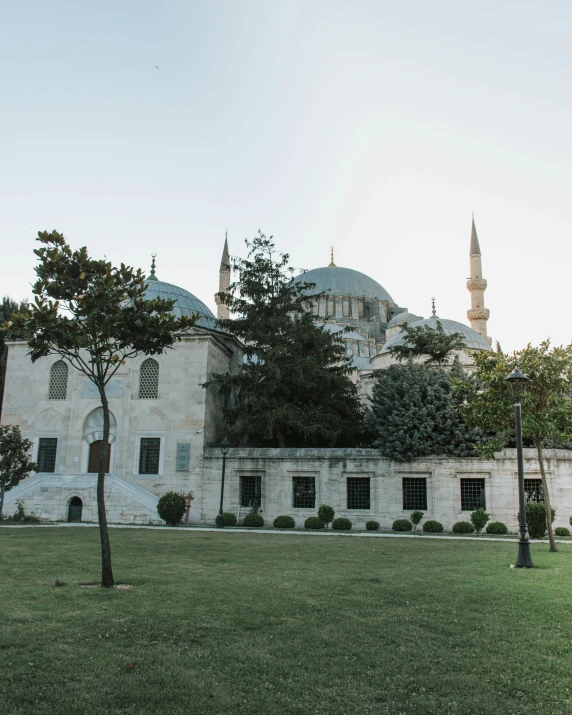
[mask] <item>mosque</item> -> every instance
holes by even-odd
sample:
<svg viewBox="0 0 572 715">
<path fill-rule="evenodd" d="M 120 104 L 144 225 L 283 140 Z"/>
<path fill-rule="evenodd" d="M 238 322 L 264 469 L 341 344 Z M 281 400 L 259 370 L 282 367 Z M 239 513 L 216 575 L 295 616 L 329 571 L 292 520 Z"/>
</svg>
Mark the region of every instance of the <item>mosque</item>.
<svg viewBox="0 0 572 715">
<path fill-rule="evenodd" d="M 157 278 L 154 262 L 148 280 L 148 296 L 175 299 L 175 313 L 202 317 L 174 348 L 163 355 L 135 358 L 121 368 L 107 386 L 112 420 L 106 482 L 106 506 L 110 523 L 161 523 L 156 510 L 158 497 L 171 489 L 191 495 L 190 524 L 213 524 L 220 498 L 222 453 L 219 447 L 225 428 L 222 418 L 222 399 L 215 387 L 201 388 L 213 373 L 239 370 L 242 360 L 242 345 L 236 338 L 218 329 L 215 316 L 201 300 L 186 290 Z M 514 456 L 508 451 L 494 460 L 428 458 L 405 464 L 384 458 L 374 449 L 260 449 L 232 447 L 226 459 L 224 509 L 242 517 L 256 500 L 268 526 L 280 514 L 291 514 L 299 527 L 323 502 L 332 505 L 339 516 L 348 516 L 357 527 L 374 518 L 385 527 L 417 508 L 449 527 L 477 507 L 484 504 L 494 518 L 515 527 L 517 504 Z M 24 436 L 31 440 L 39 470 L 6 494 L 5 513 L 11 513 L 19 500 L 44 521 L 97 521 L 96 486 L 103 423 L 98 394 L 87 378 L 53 355 L 32 363 L 25 342 L 9 342 L 2 423 L 19 425 Z M 316 321 L 342 338 L 364 398 L 370 393 L 372 372 L 388 367 L 393 361 L 389 348 L 403 340 L 403 324 L 436 327 L 435 309 L 427 319 L 407 312 L 375 279 L 355 270 L 335 265 L 333 253 L 329 265 L 302 273 L 295 279 L 317 284 L 313 292 L 325 293 L 312 305 Z M 491 350 L 484 296 L 487 284 L 482 275 L 480 247 L 473 218 L 470 240 L 469 325 L 441 318 L 444 332 L 461 334 L 466 344 L 458 357 L 469 368 L 473 350 Z M 569 488 L 570 461 L 567 453 L 553 456 L 548 475 L 555 504 L 570 501 L 568 511 L 556 511 L 565 525 L 572 506 Z M 225 240 L 219 275 L 219 292 L 227 291 L 230 283 L 229 250 Z M 538 468 L 533 452 L 525 458 L 529 489 L 540 488 Z M 228 307 L 217 299 L 217 318 L 228 317 Z"/>
</svg>

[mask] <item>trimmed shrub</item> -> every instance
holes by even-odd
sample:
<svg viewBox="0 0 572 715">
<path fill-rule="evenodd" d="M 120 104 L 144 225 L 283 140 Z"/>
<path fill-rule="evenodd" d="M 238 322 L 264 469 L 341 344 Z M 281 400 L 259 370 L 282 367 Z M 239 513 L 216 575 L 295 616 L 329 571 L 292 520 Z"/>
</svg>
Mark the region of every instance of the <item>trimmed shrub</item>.
<svg viewBox="0 0 572 715">
<path fill-rule="evenodd" d="M 321 505 L 318 510 L 318 517 L 323 523 L 327 528 L 327 525 L 333 521 L 335 513 L 334 509 L 330 506 L 326 505 Z"/>
<path fill-rule="evenodd" d="M 570 530 L 566 527 L 556 527 L 554 531 L 555 535 L 558 536 L 570 536 Z"/>
<path fill-rule="evenodd" d="M 319 517 L 315 516 L 311 516 L 306 519 L 304 524 L 304 528 L 316 530 L 324 528 L 324 523 Z"/>
<path fill-rule="evenodd" d="M 538 502 L 528 501 L 525 508 L 529 535 L 531 539 L 538 539 L 543 538 L 546 534 L 546 515 L 544 502 Z M 552 509 L 552 522 L 554 521 L 555 515 L 555 509 Z"/>
<path fill-rule="evenodd" d="M 474 527 L 477 534 L 479 534 L 485 526 L 489 519 L 489 514 L 485 511 L 483 507 L 479 507 L 479 508 L 472 512 L 470 516 L 471 523 Z"/>
<path fill-rule="evenodd" d="M 335 519 L 334 518 L 332 525 L 332 529 L 337 530 L 351 530 L 352 526 L 352 522 L 348 518 L 340 517 Z"/>
<path fill-rule="evenodd" d="M 264 519 L 260 514 L 256 513 L 252 513 L 246 515 L 243 521 L 243 526 L 248 527 L 260 527 L 264 526 Z"/>
<path fill-rule="evenodd" d="M 274 528 L 283 529 L 295 528 L 295 520 L 290 516 L 286 515 L 282 515 L 275 518 L 273 524 Z"/>
<path fill-rule="evenodd" d="M 472 523 L 463 521 L 461 521 L 454 524 L 452 530 L 455 533 L 474 533 L 475 529 Z"/>
<path fill-rule="evenodd" d="M 379 530 L 380 526 L 379 522 L 378 522 L 374 520 L 370 520 L 366 522 L 365 527 L 366 525 L 366 530 L 371 531 L 375 531 Z"/>
<path fill-rule="evenodd" d="M 423 512 L 419 510 L 413 510 L 410 516 L 410 519 L 416 532 L 417 528 L 424 516 L 424 512 Z"/>
<path fill-rule="evenodd" d="M 408 532 L 413 530 L 413 526 L 410 520 L 406 519 L 398 519 L 393 522 L 392 526 L 392 530 L 399 532 Z"/>
<path fill-rule="evenodd" d="M 186 503 L 187 495 L 171 491 L 163 495 L 159 500 L 157 506 L 157 510 L 159 517 L 169 525 L 172 526 L 179 524 L 186 510 Z"/>
<path fill-rule="evenodd" d="M 508 530 L 507 526 L 501 522 L 489 522 L 486 527 L 486 533 L 491 534 L 507 534 Z"/>
<path fill-rule="evenodd" d="M 440 533 L 444 531 L 443 525 L 439 522 L 435 520 L 429 520 L 423 524 L 423 531 L 430 533 Z"/>
<path fill-rule="evenodd" d="M 223 524 L 225 527 L 228 526 L 236 526 L 237 524 L 237 518 L 235 514 L 234 513 L 230 513 L 226 512 L 228 513 L 223 513 Z"/>
</svg>

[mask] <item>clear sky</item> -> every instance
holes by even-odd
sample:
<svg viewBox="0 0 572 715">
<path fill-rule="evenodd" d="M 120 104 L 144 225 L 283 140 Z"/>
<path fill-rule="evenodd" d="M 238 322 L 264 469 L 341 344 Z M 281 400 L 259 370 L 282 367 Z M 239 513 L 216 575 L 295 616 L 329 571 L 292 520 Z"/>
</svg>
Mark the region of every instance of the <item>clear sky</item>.
<svg viewBox="0 0 572 715">
<path fill-rule="evenodd" d="M 466 287 L 471 216 L 474 210 L 489 288 L 484 299 L 491 312 L 488 331 L 508 350 L 550 337 L 558 344 L 572 341 L 570 318 L 572 143 L 572 3 L 565 1 L 491 0 L 214 0 L 194 1 L 102 0 L 98 3 L 21 0 L 3 5 L 0 27 L 0 234 L 1 238 L 0 293 L 19 299 L 31 296 L 36 231 L 58 229 L 76 247 L 86 244 L 93 255 L 148 268 L 152 251 L 157 253 L 157 277 L 189 289 L 213 309 L 225 229 L 232 254 L 244 253 L 244 239 L 263 229 L 300 269 L 327 265 L 333 243 L 337 264 L 363 271 L 378 280 L 400 305 L 427 317 L 435 294 L 439 316 L 465 322 L 470 300 Z"/>
</svg>

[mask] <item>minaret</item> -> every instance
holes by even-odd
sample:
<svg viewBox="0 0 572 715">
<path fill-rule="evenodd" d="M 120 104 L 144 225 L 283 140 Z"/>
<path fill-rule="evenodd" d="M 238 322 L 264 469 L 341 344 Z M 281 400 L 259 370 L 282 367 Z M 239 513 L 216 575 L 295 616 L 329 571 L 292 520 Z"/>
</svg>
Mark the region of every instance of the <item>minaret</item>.
<svg viewBox="0 0 572 715">
<path fill-rule="evenodd" d="M 228 235 L 225 231 L 225 240 L 219 273 L 219 293 L 227 293 L 230 285 L 230 261 L 228 247 Z M 221 300 L 217 293 L 215 296 L 215 301 L 217 305 L 217 319 L 229 319 L 229 306 L 221 301 Z"/>
<path fill-rule="evenodd" d="M 473 214 L 472 223 L 470 250 L 470 270 L 471 276 L 467 281 L 467 287 L 471 295 L 471 309 L 466 313 L 472 328 L 491 344 L 491 340 L 487 335 L 487 322 L 489 317 L 490 311 L 485 308 L 484 299 L 484 293 L 487 287 L 487 282 L 482 276 L 481 254 Z"/>
</svg>

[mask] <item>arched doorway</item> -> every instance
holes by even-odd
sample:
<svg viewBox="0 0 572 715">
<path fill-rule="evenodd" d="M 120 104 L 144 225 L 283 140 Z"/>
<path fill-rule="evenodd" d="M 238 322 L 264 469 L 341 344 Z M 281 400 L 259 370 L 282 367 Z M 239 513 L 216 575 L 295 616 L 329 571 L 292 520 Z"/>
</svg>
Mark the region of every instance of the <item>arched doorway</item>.
<svg viewBox="0 0 572 715">
<path fill-rule="evenodd" d="M 76 496 L 71 499 L 69 505 L 68 518 L 68 522 L 80 522 L 82 517 L 83 504 L 81 499 Z"/>
<path fill-rule="evenodd" d="M 100 457 L 102 442 L 102 440 L 96 440 L 90 444 L 89 451 L 88 466 L 87 473 L 98 473 L 100 466 Z M 108 443 L 108 448 L 106 469 L 106 473 L 109 473 L 110 467 L 111 445 Z"/>
</svg>

